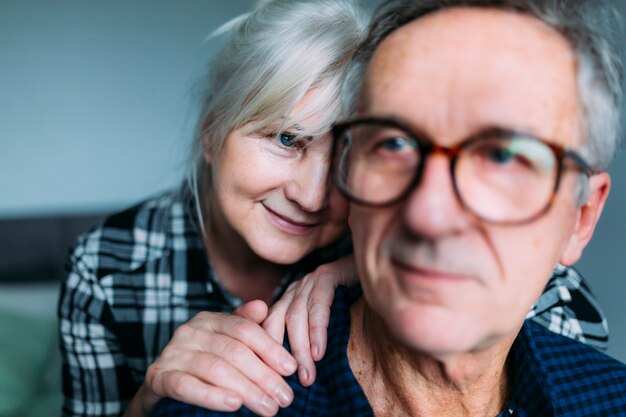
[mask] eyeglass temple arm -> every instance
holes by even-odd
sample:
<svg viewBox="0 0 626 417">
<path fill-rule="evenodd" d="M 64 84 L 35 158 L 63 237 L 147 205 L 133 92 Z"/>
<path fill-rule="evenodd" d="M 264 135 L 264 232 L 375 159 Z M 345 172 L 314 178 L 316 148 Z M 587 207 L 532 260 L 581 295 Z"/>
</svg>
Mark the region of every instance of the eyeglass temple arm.
<svg viewBox="0 0 626 417">
<path fill-rule="evenodd" d="M 580 170 L 588 176 L 591 176 L 597 173 L 598 171 L 592 168 L 582 157 L 578 152 L 571 150 L 565 149 L 563 155 L 564 159 L 568 158 L 573 161 Z"/>
</svg>

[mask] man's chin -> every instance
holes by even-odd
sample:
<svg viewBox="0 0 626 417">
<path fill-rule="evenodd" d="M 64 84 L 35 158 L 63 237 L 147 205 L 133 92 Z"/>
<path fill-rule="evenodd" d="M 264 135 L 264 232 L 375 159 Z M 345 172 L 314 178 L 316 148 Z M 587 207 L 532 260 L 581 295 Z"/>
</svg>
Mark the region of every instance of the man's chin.
<svg viewBox="0 0 626 417">
<path fill-rule="evenodd" d="M 417 309 L 405 309 L 387 316 L 386 324 L 390 332 L 397 340 L 410 349 L 435 358 L 439 358 L 472 352 L 486 347 L 493 341 L 475 318 L 467 318 L 459 320 L 459 315 L 457 314 L 428 311 L 427 307 Z"/>
</svg>

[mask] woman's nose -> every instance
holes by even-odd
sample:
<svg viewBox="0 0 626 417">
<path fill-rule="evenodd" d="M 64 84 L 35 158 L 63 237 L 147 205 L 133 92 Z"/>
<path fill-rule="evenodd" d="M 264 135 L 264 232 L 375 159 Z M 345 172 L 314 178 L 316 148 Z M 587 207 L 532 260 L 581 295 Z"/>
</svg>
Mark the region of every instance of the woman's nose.
<svg viewBox="0 0 626 417">
<path fill-rule="evenodd" d="M 316 212 L 324 209 L 327 203 L 330 186 L 329 179 L 330 164 L 329 155 L 326 153 L 308 155 L 300 161 L 295 174 L 286 186 L 285 192 L 288 199 L 295 202 L 306 211 L 311 212 Z"/>
</svg>

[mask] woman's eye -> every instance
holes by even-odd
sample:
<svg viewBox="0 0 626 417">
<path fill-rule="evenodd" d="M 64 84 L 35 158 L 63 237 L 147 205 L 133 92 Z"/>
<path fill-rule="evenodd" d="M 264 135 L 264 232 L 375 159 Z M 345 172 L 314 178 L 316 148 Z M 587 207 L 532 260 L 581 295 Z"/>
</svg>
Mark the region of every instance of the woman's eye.
<svg viewBox="0 0 626 417">
<path fill-rule="evenodd" d="M 272 138 L 277 145 L 281 147 L 289 150 L 293 150 L 300 151 L 304 149 L 311 139 L 310 137 L 302 136 L 292 133 L 286 132 L 282 132 L 278 134 L 273 134 Z"/>
<path fill-rule="evenodd" d="M 298 143 L 297 138 L 297 136 L 293 134 L 283 132 L 277 135 L 276 138 L 279 144 L 285 147 L 293 147 Z"/>
<path fill-rule="evenodd" d="M 312 137 L 300 135 L 297 133 L 292 133 L 288 131 L 278 132 L 274 130 L 259 131 L 260 135 L 279 150 L 288 152 L 301 151 L 305 148 L 312 139 Z"/>
</svg>

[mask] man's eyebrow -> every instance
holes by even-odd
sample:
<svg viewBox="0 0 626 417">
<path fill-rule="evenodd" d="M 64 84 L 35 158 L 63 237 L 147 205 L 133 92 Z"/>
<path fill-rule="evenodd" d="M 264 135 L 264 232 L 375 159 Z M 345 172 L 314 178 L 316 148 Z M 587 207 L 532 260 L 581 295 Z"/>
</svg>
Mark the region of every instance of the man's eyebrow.
<svg viewBox="0 0 626 417">
<path fill-rule="evenodd" d="M 393 113 L 363 113 L 354 119 L 375 119 L 392 121 L 409 130 L 413 133 L 425 136 L 430 136 L 422 126 L 422 124 Z M 525 124 L 513 125 L 494 121 L 492 122 L 484 122 L 472 127 L 470 135 L 484 131 L 491 130 L 495 130 L 508 131 L 516 133 L 522 133 L 529 134 L 534 136 L 541 137 L 534 127 Z"/>
</svg>

